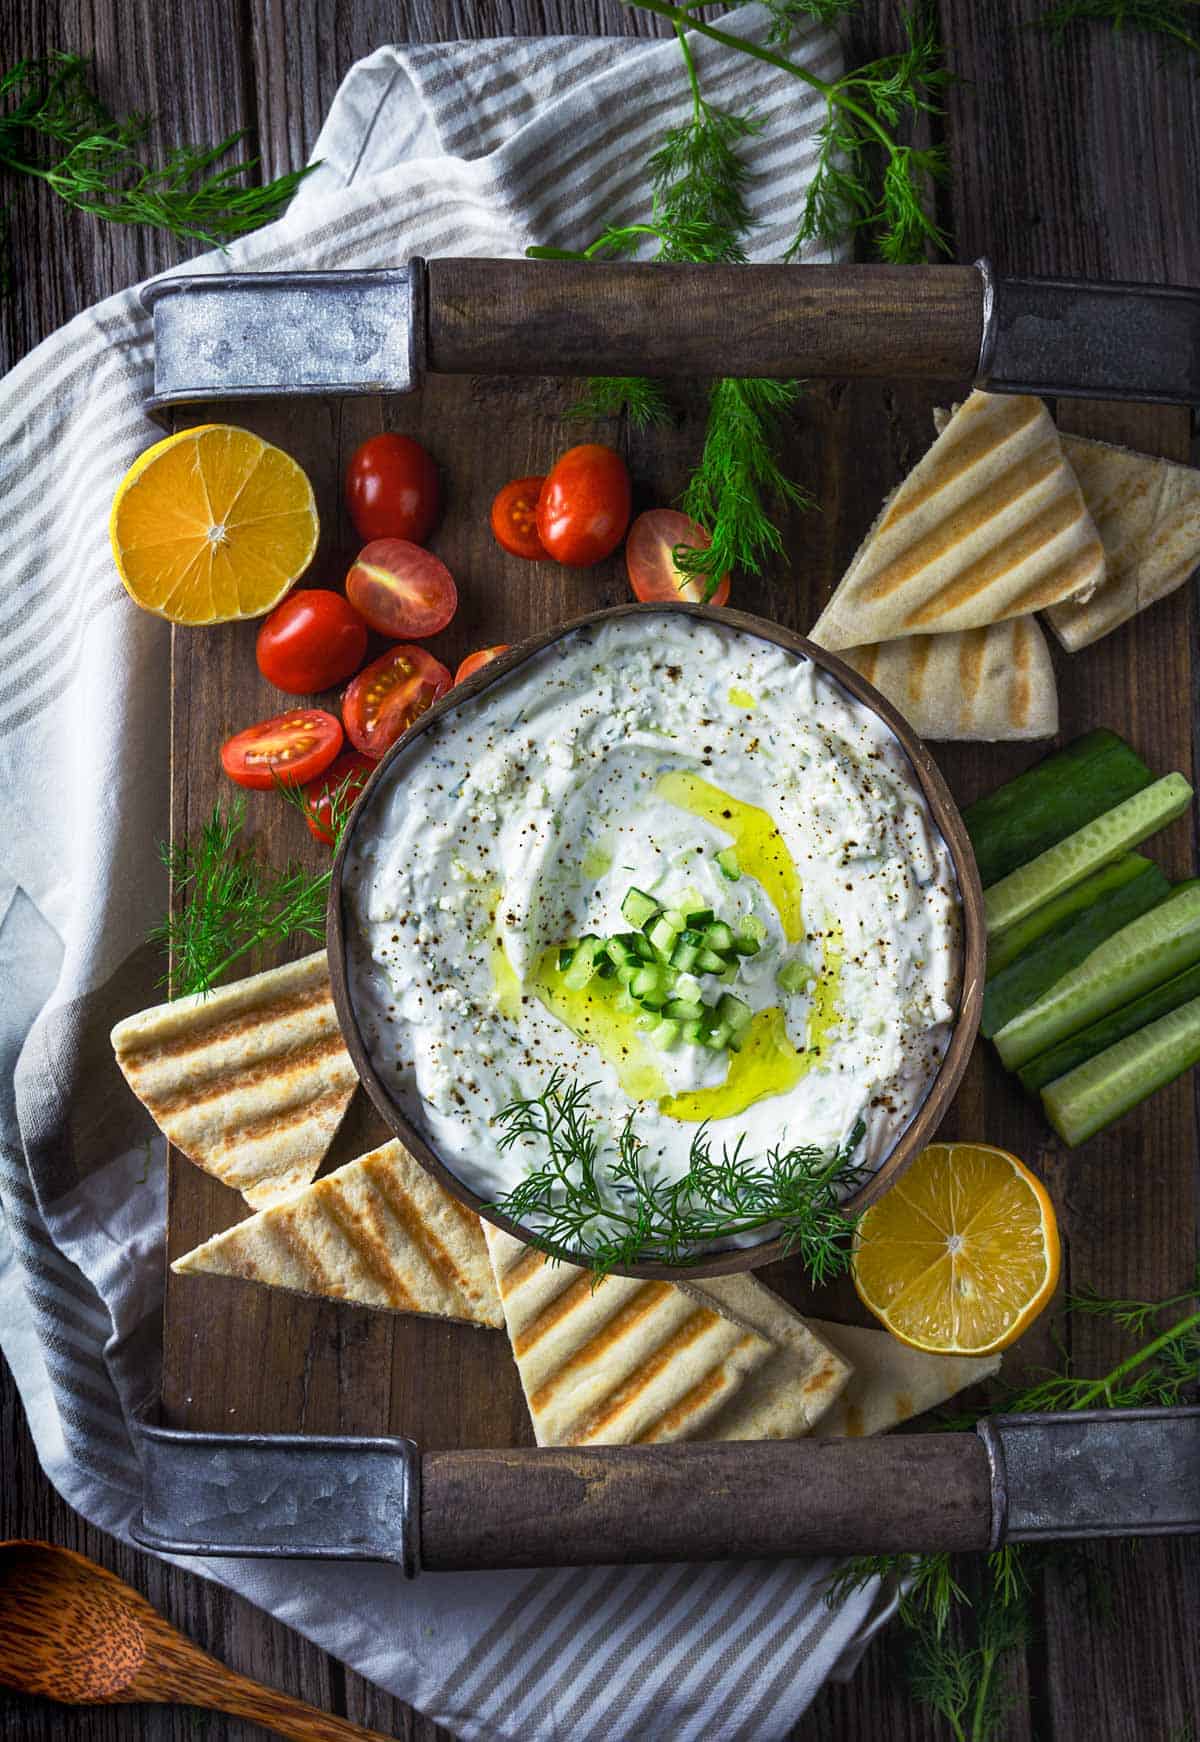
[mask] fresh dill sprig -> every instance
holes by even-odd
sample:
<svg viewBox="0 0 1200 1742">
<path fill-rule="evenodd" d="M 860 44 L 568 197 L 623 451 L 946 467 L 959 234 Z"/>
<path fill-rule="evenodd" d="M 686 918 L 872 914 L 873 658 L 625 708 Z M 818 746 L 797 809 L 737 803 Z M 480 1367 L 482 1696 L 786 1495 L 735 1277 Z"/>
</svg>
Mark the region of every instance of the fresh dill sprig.
<svg viewBox="0 0 1200 1742">
<path fill-rule="evenodd" d="M 169 148 L 160 164 L 146 163 L 141 155 L 151 120 L 139 112 L 118 120 L 91 89 L 89 63 L 84 57 L 56 51 L 42 58 L 21 60 L 0 76 L 0 168 L 41 180 L 69 205 L 110 223 L 146 225 L 218 248 L 280 215 L 311 166 L 260 185 L 253 179 L 260 163 L 256 157 L 226 162 L 245 136 L 235 132 L 213 146 L 181 145 Z"/>
<path fill-rule="evenodd" d="M 633 428 L 638 430 L 672 421 L 672 411 L 665 393 L 657 382 L 643 377 L 597 377 L 589 380 L 583 395 L 567 414 L 571 419 L 592 419 L 625 415 Z"/>
<path fill-rule="evenodd" d="M 853 1220 L 841 1210 L 840 1189 L 857 1182 L 863 1172 L 851 1162 L 864 1131 L 860 1123 L 845 1149 L 829 1156 L 815 1146 L 769 1151 L 760 1161 L 745 1156 L 743 1140 L 715 1156 L 704 1125 L 693 1136 L 686 1173 L 674 1181 L 655 1179 L 631 1113 L 616 1137 L 615 1150 L 601 1179 L 602 1134 L 588 1106 L 594 1084 L 571 1083 L 556 1070 L 539 1096 L 510 1102 L 498 1115 L 502 1153 L 520 1145 L 537 1153 L 527 1177 L 490 1208 L 531 1230 L 532 1243 L 554 1256 L 588 1264 L 599 1278 L 614 1268 L 650 1260 L 678 1266 L 697 1261 L 706 1245 L 777 1226 L 786 1252 L 797 1252 L 815 1282 L 825 1281 L 847 1268 Z"/>
<path fill-rule="evenodd" d="M 987 1742 L 998 1734 L 1011 1703 L 1004 1689 L 997 1689 L 1005 1655 L 1028 1638 L 1034 1586 L 1048 1567 L 1081 1578 L 1089 1605 L 1103 1615 L 1112 1608 L 1112 1591 L 1087 1544 L 1066 1543 L 1057 1545 L 1008 1544 L 988 1555 L 984 1569 L 945 1553 L 861 1555 L 842 1561 L 826 1587 L 827 1601 L 834 1607 L 879 1577 L 902 1584 L 898 1616 L 907 1634 L 910 1683 L 917 1698 L 945 1717 L 958 1742 Z M 1022 1388 L 992 1382 L 987 1412 L 1025 1413 L 1105 1407 L 1170 1406 L 1189 1400 L 1200 1380 L 1200 1266 L 1188 1288 L 1156 1302 L 1108 1299 L 1088 1289 L 1067 1296 L 1066 1313 L 1100 1316 L 1148 1340 L 1099 1379 L 1079 1377 L 1065 1352 L 1062 1371 L 1042 1373 Z M 974 1410 L 952 1417 L 943 1412 L 930 1421 L 939 1430 L 973 1428 L 983 1410 Z M 1159 1329 L 1165 1316 L 1184 1304 L 1194 1309 Z M 970 1611 L 975 1622 L 973 1638 L 967 1638 L 964 1611 Z"/>
<path fill-rule="evenodd" d="M 1042 14 L 1034 23 L 1060 39 L 1074 25 L 1095 21 L 1108 22 L 1118 33 L 1126 30 L 1151 33 L 1179 46 L 1186 53 L 1200 56 L 1200 0 L 1063 0 Z"/>
<path fill-rule="evenodd" d="M 801 393 L 798 382 L 728 378 L 717 381 L 712 388 L 704 449 L 681 498 L 682 510 L 711 534 L 708 548 L 677 547 L 673 553 L 676 566 L 684 574 L 705 578 L 705 598 L 712 596 L 724 575 L 736 568 L 759 574 L 768 557 L 784 555 L 784 539 L 772 515 L 781 505 L 808 511 L 817 505 L 807 491 L 785 475 L 778 461 L 778 421 Z"/>
<path fill-rule="evenodd" d="M 196 837 L 161 845 L 160 853 L 171 882 L 173 910 L 149 935 L 169 953 L 170 973 L 164 978 L 172 997 L 210 993 L 223 975 L 243 957 L 261 948 L 301 938 L 323 941 L 331 868 L 315 872 L 295 861 L 278 868 L 267 866 L 242 839 L 246 804 L 238 797 L 226 809 L 218 802 Z M 330 792 L 331 817 L 324 825 L 338 842 L 358 793 L 352 774 Z M 300 789 L 280 789 L 305 818 L 314 815 L 309 797 Z"/>
</svg>

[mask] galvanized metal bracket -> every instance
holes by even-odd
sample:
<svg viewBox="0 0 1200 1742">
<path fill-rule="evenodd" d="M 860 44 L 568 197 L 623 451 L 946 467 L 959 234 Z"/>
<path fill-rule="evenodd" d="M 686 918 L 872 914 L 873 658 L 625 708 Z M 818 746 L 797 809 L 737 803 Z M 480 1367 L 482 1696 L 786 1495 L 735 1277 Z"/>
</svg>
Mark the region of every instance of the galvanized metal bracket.
<svg viewBox="0 0 1200 1742">
<path fill-rule="evenodd" d="M 175 405 L 225 399 L 407 393 L 421 384 L 425 328 L 425 262 L 415 257 L 401 268 L 373 271 L 267 273 L 163 278 L 141 293 L 154 321 L 154 393 L 145 403 L 151 412 Z"/>
<path fill-rule="evenodd" d="M 138 1430 L 143 1469 L 143 1512 L 132 1533 L 141 1545 L 160 1552 L 189 1555 L 384 1561 L 396 1564 L 409 1579 L 420 1571 L 420 1453 L 415 1441 L 398 1437 L 206 1434 L 145 1425 Z"/>
</svg>

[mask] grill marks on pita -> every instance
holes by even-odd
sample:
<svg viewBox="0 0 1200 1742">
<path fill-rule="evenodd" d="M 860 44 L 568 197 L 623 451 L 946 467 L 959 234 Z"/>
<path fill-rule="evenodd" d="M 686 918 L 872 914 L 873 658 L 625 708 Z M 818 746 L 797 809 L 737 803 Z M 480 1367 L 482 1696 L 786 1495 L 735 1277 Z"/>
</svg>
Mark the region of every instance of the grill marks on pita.
<svg viewBox="0 0 1200 1742">
<path fill-rule="evenodd" d="M 392 1141 L 320 1179 L 286 1203 L 258 1213 L 177 1260 L 172 1267 L 177 1273 L 233 1276 L 297 1292 L 399 1311 L 422 1313 L 503 1329 L 504 1321 L 478 1219 L 442 1189 L 398 1142 Z"/>
<path fill-rule="evenodd" d="M 812 638 L 832 651 L 895 639 L 920 631 L 944 633 L 981 628 L 1070 598 L 1087 598 L 1104 579 L 1104 551 L 1053 423 L 1041 400 L 974 392 L 950 420 L 927 454 L 888 502 L 812 632 Z"/>
<path fill-rule="evenodd" d="M 1022 616 L 983 628 L 942 635 L 913 636 L 841 650 L 839 656 L 882 692 L 923 738 L 994 741 L 1034 739 L 1052 735 L 1058 730 L 1058 703 L 1052 663 L 1045 637 L 1033 616 Z"/>
<path fill-rule="evenodd" d="M 772 1354 L 771 1342 L 669 1284 L 608 1275 L 596 1284 L 588 1271 L 552 1261 L 487 1223 L 485 1233 L 511 1343 L 539 1445 L 648 1444 L 699 1436 L 725 1404 Z"/>
<path fill-rule="evenodd" d="M 111 1036 L 118 1067 L 166 1136 L 193 1162 L 240 1192 L 256 1210 L 279 1203 L 303 1189 L 315 1175 L 353 1095 L 358 1079 L 340 1036 L 330 986 L 324 951 L 222 988 L 207 996 L 186 997 L 142 1012 L 116 1025 Z"/>
</svg>

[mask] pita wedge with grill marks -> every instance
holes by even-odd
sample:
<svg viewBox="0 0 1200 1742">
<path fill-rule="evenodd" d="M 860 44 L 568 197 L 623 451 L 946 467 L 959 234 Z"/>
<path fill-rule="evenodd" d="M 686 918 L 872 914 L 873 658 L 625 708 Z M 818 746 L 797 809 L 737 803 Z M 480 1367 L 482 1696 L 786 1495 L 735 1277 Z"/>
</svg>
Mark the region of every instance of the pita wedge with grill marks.
<svg viewBox="0 0 1200 1742">
<path fill-rule="evenodd" d="M 683 1291 L 762 1335 L 775 1346 L 770 1358 L 750 1374 L 743 1386 L 708 1425 L 701 1437 L 711 1440 L 756 1440 L 795 1438 L 809 1434 L 851 1382 L 852 1366 L 790 1306 L 747 1273 L 701 1279 L 680 1285 Z"/>
<path fill-rule="evenodd" d="M 555 1262 L 490 1224 L 483 1225 L 513 1351 L 539 1445 L 654 1444 L 699 1436 L 752 1374 L 772 1357 L 770 1341 L 668 1283 L 607 1275 L 597 1283 L 589 1270 Z"/>
<path fill-rule="evenodd" d="M 853 1370 L 849 1383 L 812 1429 L 813 1437 L 859 1437 L 882 1433 L 911 1418 L 948 1401 L 959 1392 L 991 1376 L 1000 1368 L 1001 1356 L 980 1357 L 933 1354 L 911 1348 L 885 1330 L 835 1324 L 819 1320 L 807 1320 L 811 1329 L 841 1354 Z"/>
<path fill-rule="evenodd" d="M 1105 580 L 1104 550 L 1048 411 L 1038 398 L 976 392 L 957 410 L 923 459 L 890 498 L 811 633 L 812 639 L 831 651 L 908 636 L 980 628 L 1070 600 L 1087 600 Z"/>
<path fill-rule="evenodd" d="M 503 1329 L 504 1320 L 478 1218 L 446 1193 L 398 1142 L 392 1141 L 318 1180 L 288 1202 L 260 1212 L 174 1261 L 175 1273 L 231 1276 L 297 1292 L 398 1311 L 431 1315 Z"/>
<path fill-rule="evenodd" d="M 840 650 L 839 655 L 894 704 L 920 736 L 927 739 L 989 741 L 1039 739 L 1057 733 L 1059 716 L 1055 676 L 1047 642 L 1034 616 L 1022 616 L 983 628 L 947 634 L 914 636 Z"/>
<path fill-rule="evenodd" d="M 313 1179 L 353 1096 L 358 1078 L 341 1038 L 331 993 L 326 954 L 322 951 L 294 963 L 224 986 L 209 994 L 184 997 L 132 1016 L 115 1026 L 111 1038 L 118 1065 L 133 1090 L 170 1141 L 195 1164 L 237 1190 L 255 1210 L 287 1200 Z"/>
</svg>

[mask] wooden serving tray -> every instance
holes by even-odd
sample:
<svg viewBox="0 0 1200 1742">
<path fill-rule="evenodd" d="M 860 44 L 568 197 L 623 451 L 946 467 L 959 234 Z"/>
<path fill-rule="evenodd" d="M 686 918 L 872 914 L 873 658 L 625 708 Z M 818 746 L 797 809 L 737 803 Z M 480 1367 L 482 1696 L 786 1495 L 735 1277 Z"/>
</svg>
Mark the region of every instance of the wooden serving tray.
<svg viewBox="0 0 1200 1742">
<path fill-rule="evenodd" d="M 341 480 L 350 455 L 365 437 L 384 428 L 417 435 L 439 461 L 445 494 L 441 523 L 431 543 L 455 574 L 461 603 L 453 624 L 430 645 L 449 667 L 474 648 L 518 639 L 629 598 L 622 554 L 588 571 L 526 563 L 500 552 L 487 526 L 491 497 L 508 478 L 546 471 L 558 453 L 577 440 L 604 439 L 624 449 L 635 481 L 635 511 L 675 499 L 704 437 L 704 393 L 696 384 L 668 384 L 682 413 L 676 427 L 639 434 L 608 420 L 589 425 L 563 421 L 577 394 L 571 381 L 431 376 L 421 392 L 404 398 L 208 405 L 175 422 L 239 422 L 288 449 L 312 477 L 323 521 L 320 548 L 305 584 L 339 587 L 358 543 L 341 504 Z M 302 1298 L 230 1279 L 167 1276 L 162 1419 L 171 1426 L 204 1430 L 412 1435 L 425 1449 L 527 1445 L 533 1438 L 504 1334 Z M 1031 1163 L 1049 1183 L 1064 1239 L 1063 1286 L 1091 1285 L 1106 1293 L 1155 1295 L 1189 1277 L 1196 1242 L 1198 1130 L 1194 1076 L 1184 1077 L 1086 1148 L 1069 1155 L 981 1042 L 942 1133 L 1004 1145 Z M 931 407 L 963 396 L 967 383 L 901 385 L 862 381 L 816 386 L 791 417 L 789 467 L 822 506 L 787 523 L 790 566 L 778 565 L 767 580 L 736 580 L 731 604 L 801 631 L 810 626 L 885 497 L 931 442 Z M 1127 736 L 1156 772 L 1190 771 L 1195 633 L 1192 589 L 1187 588 L 1075 657 L 1057 651 L 1063 741 L 1102 723 Z M 191 835 L 230 788 L 219 768 L 218 745 L 230 732 L 281 710 L 282 698 L 257 672 L 252 624 L 172 633 L 172 835 Z M 1062 428 L 1187 460 L 1190 414 L 1177 408 L 1062 401 Z M 173 1258 L 249 1213 L 241 1197 L 172 1152 L 169 1164 L 169 1254 Z M 934 754 L 960 804 L 1028 766 L 1047 746 L 933 745 Z M 272 794 L 247 793 L 248 828 L 269 858 L 324 862 L 299 816 Z M 834 1319 L 869 1323 L 845 1281 L 814 1296 L 793 1261 L 757 1273 L 789 1300 Z M 387 1135 L 360 1089 L 321 1171 L 340 1165 Z M 1194 814 L 1155 839 L 1149 850 L 1171 877 L 1187 875 L 1195 865 Z M 1014 1371 L 1051 1359 L 1049 1313 L 1007 1358 Z"/>
</svg>

